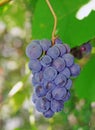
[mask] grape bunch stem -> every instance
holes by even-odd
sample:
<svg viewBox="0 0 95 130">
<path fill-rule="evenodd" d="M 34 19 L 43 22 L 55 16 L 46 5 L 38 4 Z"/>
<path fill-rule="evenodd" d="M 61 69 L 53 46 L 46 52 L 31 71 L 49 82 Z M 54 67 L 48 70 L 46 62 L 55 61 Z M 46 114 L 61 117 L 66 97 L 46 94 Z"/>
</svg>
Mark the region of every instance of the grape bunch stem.
<svg viewBox="0 0 95 130">
<path fill-rule="evenodd" d="M 56 30 L 57 22 L 57 17 L 51 5 L 49 0 L 46 0 L 46 2 L 54 18 L 54 25 L 52 33 L 52 43 L 54 46 L 54 42 L 56 38 L 55 34 Z"/>
</svg>

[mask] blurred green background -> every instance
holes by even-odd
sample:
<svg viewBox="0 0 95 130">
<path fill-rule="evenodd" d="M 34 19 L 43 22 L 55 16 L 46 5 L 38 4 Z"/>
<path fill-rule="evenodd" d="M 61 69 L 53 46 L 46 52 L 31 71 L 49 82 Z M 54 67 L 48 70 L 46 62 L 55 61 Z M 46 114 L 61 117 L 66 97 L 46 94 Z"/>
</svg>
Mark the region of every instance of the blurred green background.
<svg viewBox="0 0 95 130">
<path fill-rule="evenodd" d="M 91 6 L 91 1 L 85 0 L 71 0 L 73 1 L 67 0 L 60 0 L 56 1 L 54 0 L 50 0 L 53 8 L 57 16 L 58 20 L 57 30 L 56 33 L 62 40 L 70 45 L 70 47 L 74 47 L 90 40 L 93 48 L 91 53 L 80 60 L 76 60 L 80 65 L 82 69 L 79 77 L 73 80 L 73 85 L 71 89 L 71 97 L 69 101 L 65 103 L 64 109 L 60 113 L 55 114 L 53 118 L 49 119 L 44 118 L 43 115 L 36 111 L 35 107 L 32 102 L 31 98 L 33 89 L 33 86 L 31 86 L 31 79 L 32 75 L 27 66 L 29 60 L 26 56 L 25 52 L 26 46 L 30 43 L 32 39 L 36 39 L 51 38 L 51 35 L 53 27 L 53 18 L 51 13 L 45 1 L 45 0 L 13 0 L 0 5 L 0 130 L 60 130 L 95 130 L 95 7 L 95 3 L 92 7 L 90 12 L 86 9 L 89 13 L 84 19 L 80 20 L 76 18 L 76 14 L 79 9 L 84 5 L 90 4 Z M 3 1 L 5 0 L 0 0 L 0 4 Z"/>
</svg>

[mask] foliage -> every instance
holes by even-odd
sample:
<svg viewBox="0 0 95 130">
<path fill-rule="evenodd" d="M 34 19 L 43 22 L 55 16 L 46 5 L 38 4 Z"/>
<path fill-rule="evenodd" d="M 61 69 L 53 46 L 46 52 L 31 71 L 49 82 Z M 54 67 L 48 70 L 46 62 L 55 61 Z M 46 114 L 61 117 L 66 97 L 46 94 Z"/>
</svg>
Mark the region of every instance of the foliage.
<svg viewBox="0 0 95 130">
<path fill-rule="evenodd" d="M 75 17 L 77 12 L 81 6 L 85 4 L 89 0 L 83 0 L 81 3 L 81 0 L 77 0 L 75 3 L 75 0 L 72 0 L 72 2 L 70 2 L 67 0 L 59 0 L 55 2 L 52 0 L 51 3 L 57 16 L 58 20 L 57 30 L 56 34 L 65 42 L 69 44 L 70 44 L 71 47 L 82 44 L 83 43 L 91 39 L 95 36 L 95 28 L 93 19 L 95 16 L 95 12 L 91 12 L 91 14 L 86 18 L 81 21 L 80 21 Z M 46 4 L 45 0 L 39 0 L 36 7 L 34 15 L 33 24 L 33 38 L 40 39 L 41 39 L 45 37 L 50 39 L 53 27 L 53 18 L 51 13 L 47 5 Z M 45 11 L 40 11 L 43 10 Z M 40 32 L 42 33 L 39 33 Z"/>
<path fill-rule="evenodd" d="M 92 44 L 93 48 L 91 54 L 86 56 L 80 60 L 75 60 L 82 68 L 80 76 L 76 79 L 77 80 L 73 79 L 73 85 L 71 91 L 71 99 L 65 105 L 63 111 L 53 117 L 49 120 L 46 119 L 36 111 L 31 101 L 32 90 L 33 86 L 30 86 L 30 73 L 27 66 L 28 60 L 25 54 L 25 50 L 27 45 L 31 40 L 31 36 L 34 39 L 42 39 L 46 38 L 51 39 L 51 35 L 53 27 L 53 17 L 45 1 L 45 0 L 17 0 L 6 4 L 0 7 L 0 108 L 0 130 L 40 130 L 44 129 L 51 130 L 55 129 L 62 130 L 80 130 L 78 129 L 85 130 L 94 130 L 95 128 L 95 85 L 95 74 L 94 70 L 95 62 L 95 19 L 95 11 L 93 10 L 88 16 L 81 20 L 77 19 L 76 15 L 79 10 L 83 5 L 87 4 L 88 0 L 76 0 L 78 1 L 72 0 L 73 1 L 65 0 L 57 0 L 59 1 L 49 0 L 57 16 L 58 20 L 57 28 L 56 33 L 63 41 L 70 45 L 70 47 L 74 47 L 82 44 L 90 40 Z"/>
</svg>

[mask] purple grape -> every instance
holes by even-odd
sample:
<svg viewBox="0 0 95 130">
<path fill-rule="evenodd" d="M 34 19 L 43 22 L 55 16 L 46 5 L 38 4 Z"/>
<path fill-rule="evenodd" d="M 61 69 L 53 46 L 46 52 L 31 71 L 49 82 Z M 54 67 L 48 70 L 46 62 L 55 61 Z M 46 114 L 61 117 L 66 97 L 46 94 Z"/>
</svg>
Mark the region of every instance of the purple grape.
<svg viewBox="0 0 95 130">
<path fill-rule="evenodd" d="M 66 84 L 66 80 L 67 80 L 65 76 L 64 75 L 60 73 L 61 74 L 58 74 L 54 81 L 56 85 L 63 86 Z"/>
<path fill-rule="evenodd" d="M 54 99 L 51 101 L 51 110 L 54 112 L 58 112 L 62 110 L 63 108 L 63 104 L 64 106 L 63 101 L 59 100 L 58 101 Z"/>
<path fill-rule="evenodd" d="M 65 88 L 69 90 L 71 88 L 72 84 L 72 80 L 70 79 L 68 79 L 66 84 L 65 87 Z"/>
<path fill-rule="evenodd" d="M 51 101 L 53 97 L 52 96 L 52 91 L 51 90 L 47 92 L 46 97 L 49 101 Z"/>
<path fill-rule="evenodd" d="M 55 44 L 62 44 L 63 43 L 61 39 L 57 38 L 55 40 Z"/>
<path fill-rule="evenodd" d="M 63 70 L 64 70 L 65 66 L 65 62 L 64 59 L 63 59 L 60 57 L 59 57 L 53 61 L 52 66 L 59 72 Z"/>
<path fill-rule="evenodd" d="M 62 87 L 55 87 L 57 88 L 53 89 L 52 94 L 53 98 L 57 100 L 61 100 L 62 98 L 66 96 L 67 93 L 66 88 Z"/>
<path fill-rule="evenodd" d="M 34 72 L 39 72 L 40 71 L 42 67 L 39 61 L 40 60 L 35 59 L 37 60 L 30 60 L 29 64 L 28 65 L 30 70 L 32 70 Z"/>
<path fill-rule="evenodd" d="M 63 56 L 66 52 L 66 46 L 65 48 L 64 44 L 58 44 L 54 45 L 59 48 L 58 49 L 60 50 L 60 56 Z"/>
<path fill-rule="evenodd" d="M 37 103 L 36 102 L 38 99 L 37 95 L 35 94 L 37 93 L 33 93 L 32 98 L 33 103 Z"/>
<path fill-rule="evenodd" d="M 69 45 L 65 44 L 64 45 L 66 49 L 66 52 L 69 53 L 70 53 L 70 49 Z"/>
<path fill-rule="evenodd" d="M 79 75 L 80 73 L 80 66 L 78 64 L 74 64 L 74 65 L 70 67 L 71 75 L 73 77 L 75 77 Z"/>
<path fill-rule="evenodd" d="M 43 75 L 45 80 L 50 81 L 54 80 L 57 75 L 57 71 L 52 67 L 48 67 L 44 70 Z"/>
<path fill-rule="evenodd" d="M 35 86 L 39 84 L 33 74 L 32 81 L 32 85 Z"/>
<path fill-rule="evenodd" d="M 49 110 L 50 106 L 50 102 L 44 97 L 42 98 L 40 98 L 37 100 L 35 106 L 36 104 L 36 109 L 40 112 L 44 112 L 48 110 Z"/>
<path fill-rule="evenodd" d="M 38 85 L 40 86 L 36 86 L 35 91 L 36 95 L 39 97 L 45 96 L 46 94 L 46 92 L 44 88 L 42 87 L 44 86 Z"/>
<path fill-rule="evenodd" d="M 54 113 L 50 108 L 49 110 L 43 113 L 43 115 L 47 118 L 51 118 L 54 114 Z"/>
<path fill-rule="evenodd" d="M 90 43 L 91 42 L 86 42 L 88 43 L 84 43 L 81 47 L 80 45 L 80 49 L 83 55 L 86 54 L 86 55 L 90 53 L 91 53 L 92 47 Z"/>
<path fill-rule="evenodd" d="M 35 40 L 31 42 L 32 43 L 28 45 L 26 49 L 26 55 L 31 59 L 35 59 L 39 58 L 42 54 L 42 49 L 39 43 L 39 41 Z"/>
<path fill-rule="evenodd" d="M 64 54 L 63 57 L 64 61 L 65 60 L 67 68 L 68 67 L 69 67 L 73 65 L 74 61 L 74 58 L 71 54 L 67 53 L 69 54 Z"/>
<path fill-rule="evenodd" d="M 48 82 L 44 87 L 45 90 L 48 91 L 53 89 L 56 85 L 52 82 Z"/>
<path fill-rule="evenodd" d="M 63 100 L 62 98 L 63 102 L 65 102 L 69 100 L 71 95 L 70 96 L 70 92 L 68 91 L 66 96 L 64 98 L 63 96 Z"/>
<path fill-rule="evenodd" d="M 52 45 L 52 47 L 48 49 L 47 54 L 48 55 L 52 58 L 55 59 L 60 55 L 60 52 L 58 48 L 54 45 L 53 47 Z"/>
<path fill-rule="evenodd" d="M 69 68 L 65 67 L 65 68 L 61 73 L 67 77 L 68 78 L 70 78 L 71 73 L 70 72 Z"/>
<path fill-rule="evenodd" d="M 37 83 L 38 83 L 38 84 L 42 82 L 43 78 L 43 71 L 41 71 L 39 72 L 34 74 L 33 76 L 33 80 L 35 83 L 33 84 Z"/>
<path fill-rule="evenodd" d="M 52 61 L 51 57 L 47 55 L 45 55 L 41 60 L 41 64 L 45 67 L 50 65 Z"/>
<path fill-rule="evenodd" d="M 40 42 L 41 48 L 42 46 L 43 51 L 47 51 L 51 46 L 51 41 L 44 39 L 45 40 L 41 40 Z"/>
</svg>

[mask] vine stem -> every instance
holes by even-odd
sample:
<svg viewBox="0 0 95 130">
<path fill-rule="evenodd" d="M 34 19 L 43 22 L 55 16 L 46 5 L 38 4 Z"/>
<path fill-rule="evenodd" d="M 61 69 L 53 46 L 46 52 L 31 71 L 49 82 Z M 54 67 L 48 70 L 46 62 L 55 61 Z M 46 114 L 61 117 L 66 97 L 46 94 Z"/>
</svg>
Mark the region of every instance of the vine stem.
<svg viewBox="0 0 95 130">
<path fill-rule="evenodd" d="M 0 6 L 2 6 L 6 4 L 11 1 L 13 0 L 3 0 L 1 1 L 0 2 Z"/>
<path fill-rule="evenodd" d="M 55 34 L 57 25 L 57 17 L 51 5 L 49 0 L 46 0 L 46 2 L 54 18 L 54 25 L 52 33 L 52 43 L 54 46 L 54 42 L 56 38 Z"/>
</svg>

